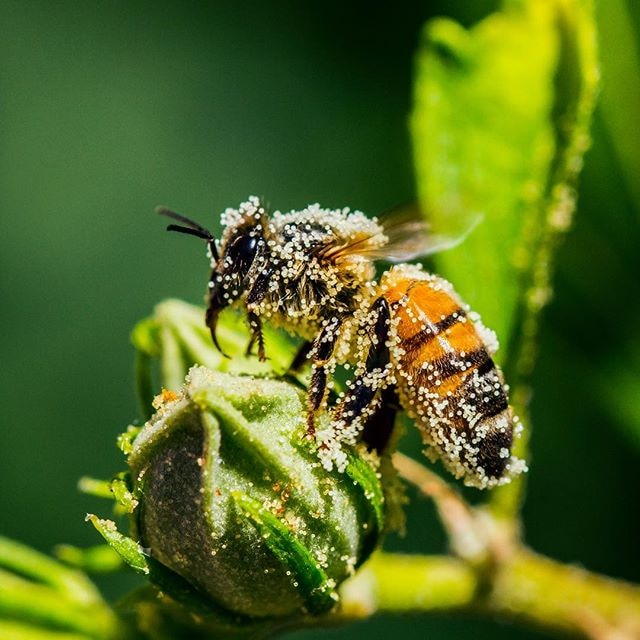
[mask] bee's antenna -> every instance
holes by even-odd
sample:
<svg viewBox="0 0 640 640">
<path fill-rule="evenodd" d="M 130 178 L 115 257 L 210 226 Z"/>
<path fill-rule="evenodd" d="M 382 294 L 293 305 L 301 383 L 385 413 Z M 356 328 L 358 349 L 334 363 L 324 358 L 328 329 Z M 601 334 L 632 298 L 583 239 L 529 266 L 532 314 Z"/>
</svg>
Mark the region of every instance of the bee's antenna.
<svg viewBox="0 0 640 640">
<path fill-rule="evenodd" d="M 159 206 L 154 210 L 160 215 L 162 215 L 183 223 L 187 226 L 176 225 L 172 224 L 167 226 L 167 230 L 174 231 L 190 235 L 204 239 L 208 242 L 213 258 L 217 261 L 219 258 L 214 236 L 206 229 L 194 221 L 182 215 L 163 206 Z"/>
</svg>

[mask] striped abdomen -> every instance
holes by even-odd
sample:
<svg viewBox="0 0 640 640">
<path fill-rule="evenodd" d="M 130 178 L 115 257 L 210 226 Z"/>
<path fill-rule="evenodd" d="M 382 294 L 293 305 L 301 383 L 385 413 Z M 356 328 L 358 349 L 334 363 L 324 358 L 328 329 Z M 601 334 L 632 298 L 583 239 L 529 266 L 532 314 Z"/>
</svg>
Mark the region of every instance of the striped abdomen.
<svg viewBox="0 0 640 640">
<path fill-rule="evenodd" d="M 447 281 L 407 265 L 401 265 L 388 272 L 382 282 L 382 294 L 389 301 L 392 314 L 394 344 L 392 355 L 400 396 L 404 407 L 420 426 L 426 444 L 431 446 L 450 470 L 458 477 L 464 476 L 467 483 L 482 487 L 494 485 L 507 473 L 511 457 L 510 451 L 513 437 L 513 420 L 501 372 L 490 357 L 494 347 L 492 334 L 469 316 L 467 309 Z"/>
</svg>

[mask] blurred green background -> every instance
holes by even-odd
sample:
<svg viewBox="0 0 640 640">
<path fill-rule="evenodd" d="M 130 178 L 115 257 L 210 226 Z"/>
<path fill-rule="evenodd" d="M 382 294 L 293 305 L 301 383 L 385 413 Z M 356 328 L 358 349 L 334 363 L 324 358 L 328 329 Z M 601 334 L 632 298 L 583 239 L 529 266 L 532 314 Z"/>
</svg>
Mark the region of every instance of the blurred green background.
<svg viewBox="0 0 640 640">
<path fill-rule="evenodd" d="M 163 298 L 175 295 L 193 303 L 202 301 L 208 269 L 202 245 L 166 234 L 152 207 L 164 203 L 214 227 L 219 212 L 252 194 L 263 195 L 275 208 L 299 208 L 316 200 L 327 206 L 353 206 L 374 214 L 415 197 L 406 117 L 410 107 L 412 57 L 423 21 L 435 15 L 448 15 L 469 26 L 495 8 L 495 2 L 398 2 L 385 6 L 361 2 L 107 2 L 86 3 L 0 0 L 0 86 L 1 335 L 0 531 L 46 551 L 61 541 L 84 546 L 98 542 L 95 532 L 82 521 L 87 510 L 107 511 L 106 505 L 76 493 L 76 481 L 83 473 L 105 478 L 123 466 L 114 438 L 137 414 L 128 331 Z M 576 223 L 558 257 L 555 298 L 544 314 L 539 363 L 534 377 L 532 461 L 524 517 L 528 541 L 536 550 L 610 575 L 640 581 L 640 485 L 636 476 L 640 447 L 640 179 L 640 51 L 640 5 L 629 0 L 602 0 L 598 6 L 604 87 L 582 178 Z M 537 634 L 483 619 L 427 618 L 382 618 L 340 630 L 298 633 L 294 637 L 385 638 L 392 633 L 408 638 L 537 638 Z M 389 539 L 388 549 L 442 552 L 445 539 L 429 503 L 413 496 L 407 537 Z M 107 593 L 120 593 L 131 576 L 103 581 Z"/>
</svg>

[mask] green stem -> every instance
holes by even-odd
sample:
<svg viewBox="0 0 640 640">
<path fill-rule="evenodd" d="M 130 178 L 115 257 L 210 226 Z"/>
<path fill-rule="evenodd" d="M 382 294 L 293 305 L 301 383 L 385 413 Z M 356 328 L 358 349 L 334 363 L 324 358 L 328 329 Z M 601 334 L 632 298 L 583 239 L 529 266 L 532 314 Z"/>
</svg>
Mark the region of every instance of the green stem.
<svg viewBox="0 0 640 640">
<path fill-rule="evenodd" d="M 489 610 L 532 624 L 554 630 L 583 633 L 590 635 L 589 630 L 597 625 L 628 632 L 629 637 L 637 637 L 640 632 L 640 587 L 589 572 L 576 566 L 562 564 L 522 548 L 501 568 L 494 579 L 494 587 L 487 602 Z"/>
<path fill-rule="evenodd" d="M 400 613 L 415 612 L 449 611 L 468 607 L 473 603 L 478 584 L 477 576 L 472 568 L 464 562 L 455 558 L 446 556 L 429 556 L 380 553 L 373 557 L 356 576 L 344 585 L 341 591 L 341 616 L 348 618 L 359 618 L 368 616 L 376 612 Z"/>
<path fill-rule="evenodd" d="M 517 548 L 512 554 L 497 565 L 488 584 L 481 582 L 480 577 L 469 565 L 452 557 L 408 556 L 381 553 L 369 562 L 360 573 L 343 587 L 341 615 L 346 619 L 363 618 L 375 613 L 465 611 L 509 618 L 529 626 L 541 627 L 549 631 L 564 631 L 594 637 L 596 629 L 618 629 L 621 637 L 637 637 L 640 632 L 640 587 L 598 575 L 577 567 L 560 563 L 536 554 L 525 548 Z"/>
</svg>

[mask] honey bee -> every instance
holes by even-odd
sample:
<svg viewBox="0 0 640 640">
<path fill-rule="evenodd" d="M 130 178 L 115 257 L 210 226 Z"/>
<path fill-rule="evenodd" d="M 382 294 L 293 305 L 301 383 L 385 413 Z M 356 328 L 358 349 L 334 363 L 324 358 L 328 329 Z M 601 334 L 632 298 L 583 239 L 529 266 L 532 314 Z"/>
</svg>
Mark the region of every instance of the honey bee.
<svg viewBox="0 0 640 640">
<path fill-rule="evenodd" d="M 344 445 L 356 443 L 366 423 L 380 405 L 382 392 L 395 387 L 401 404 L 420 429 L 429 456 L 440 459 L 446 468 L 468 485 L 483 488 L 503 484 L 525 469 L 524 463 L 511 454 L 512 441 L 520 426 L 508 402 L 508 391 L 501 372 L 491 357 L 497 348 L 497 338 L 462 301 L 448 281 L 413 264 L 397 263 L 375 280 L 375 260 L 402 262 L 454 244 L 447 239 L 424 233 L 423 225 L 416 222 L 389 228 L 358 211 L 325 209 L 316 204 L 299 211 L 269 213 L 258 198 L 252 197 L 236 209 L 229 208 L 221 216 L 223 232 L 219 241 L 201 225 L 163 207 L 157 211 L 183 224 L 170 224 L 167 229 L 197 236 L 206 241 L 212 268 L 205 321 L 217 349 L 216 326 L 220 311 L 231 305 L 241 305 L 245 309 L 251 336 L 248 352 L 256 345 L 259 359 L 266 359 L 261 323 L 265 320 L 307 340 L 312 371 L 307 397 L 308 435 L 318 442 L 318 454 L 325 467 L 346 467 Z M 353 376 L 329 410 L 326 402 L 338 364 L 354 368 Z M 316 431 L 314 418 L 323 410 L 331 411 L 330 427 Z"/>
</svg>

